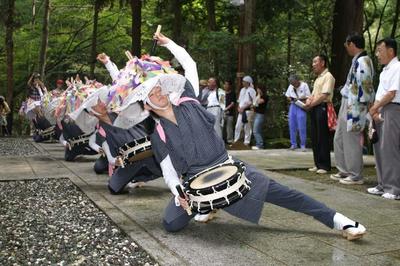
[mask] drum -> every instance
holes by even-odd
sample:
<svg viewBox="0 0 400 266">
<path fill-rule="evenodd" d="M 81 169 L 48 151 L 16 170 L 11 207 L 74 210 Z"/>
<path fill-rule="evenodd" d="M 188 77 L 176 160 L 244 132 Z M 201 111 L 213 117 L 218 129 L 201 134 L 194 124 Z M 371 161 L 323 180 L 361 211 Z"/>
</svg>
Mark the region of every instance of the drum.
<svg viewBox="0 0 400 266">
<path fill-rule="evenodd" d="M 124 164 L 130 164 L 135 162 L 152 156 L 153 154 L 151 146 L 150 138 L 147 135 L 146 137 L 139 139 L 135 139 L 135 140 L 131 142 L 126 144 L 119 148 L 119 154 L 123 160 Z"/>
<path fill-rule="evenodd" d="M 185 192 L 188 194 L 190 207 L 195 211 L 202 214 L 206 214 L 215 209 L 218 209 L 226 207 L 234 203 L 244 197 L 250 189 L 250 181 L 246 178 L 245 173 L 246 168 L 243 163 L 236 162 L 232 163 L 220 164 L 205 170 L 195 175 L 184 183 Z"/>
</svg>

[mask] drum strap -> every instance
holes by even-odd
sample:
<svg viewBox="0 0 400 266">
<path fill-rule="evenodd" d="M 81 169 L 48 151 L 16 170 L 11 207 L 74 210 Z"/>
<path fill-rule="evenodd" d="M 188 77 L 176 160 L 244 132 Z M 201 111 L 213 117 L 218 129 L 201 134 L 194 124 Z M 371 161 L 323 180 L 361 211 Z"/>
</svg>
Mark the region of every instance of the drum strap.
<svg viewBox="0 0 400 266">
<path fill-rule="evenodd" d="M 160 122 L 158 122 L 156 128 L 157 131 L 161 139 L 165 144 L 166 142 L 166 137 L 164 129 L 162 127 Z M 199 101 L 197 99 L 189 97 L 181 97 L 178 101 L 177 103 L 178 107 L 181 103 L 189 101 L 193 101 L 197 103 L 199 103 Z"/>
</svg>

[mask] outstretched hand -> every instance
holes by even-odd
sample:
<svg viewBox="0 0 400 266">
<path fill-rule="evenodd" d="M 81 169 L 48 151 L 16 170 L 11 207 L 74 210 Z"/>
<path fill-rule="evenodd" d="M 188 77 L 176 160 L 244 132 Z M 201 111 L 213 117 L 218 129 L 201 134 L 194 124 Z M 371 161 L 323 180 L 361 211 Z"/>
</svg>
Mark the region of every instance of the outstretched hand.
<svg viewBox="0 0 400 266">
<path fill-rule="evenodd" d="M 105 53 L 101 53 L 97 55 L 96 59 L 100 62 L 104 64 L 107 64 L 109 60 L 109 55 L 108 57 Z"/>
<path fill-rule="evenodd" d="M 157 40 L 158 45 L 163 45 L 167 44 L 170 40 L 170 39 L 161 33 L 155 33 L 153 37 L 153 39 Z"/>
</svg>

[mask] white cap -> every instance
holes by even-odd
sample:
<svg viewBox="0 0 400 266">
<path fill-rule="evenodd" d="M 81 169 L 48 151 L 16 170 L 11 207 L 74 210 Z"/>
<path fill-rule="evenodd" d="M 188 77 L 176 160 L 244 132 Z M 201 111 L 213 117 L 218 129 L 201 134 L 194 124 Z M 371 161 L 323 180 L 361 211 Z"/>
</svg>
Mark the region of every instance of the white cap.
<svg viewBox="0 0 400 266">
<path fill-rule="evenodd" d="M 245 78 L 244 76 L 242 80 L 251 84 L 253 83 L 253 79 L 249 76 L 245 76 Z"/>
</svg>

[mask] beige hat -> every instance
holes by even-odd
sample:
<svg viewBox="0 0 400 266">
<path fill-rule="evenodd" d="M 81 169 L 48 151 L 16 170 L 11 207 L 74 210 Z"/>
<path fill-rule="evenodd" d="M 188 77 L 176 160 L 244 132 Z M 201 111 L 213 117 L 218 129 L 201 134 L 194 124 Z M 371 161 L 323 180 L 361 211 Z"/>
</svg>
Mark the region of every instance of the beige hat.
<svg viewBox="0 0 400 266">
<path fill-rule="evenodd" d="M 199 85 L 202 86 L 207 86 L 208 85 L 208 81 L 203 79 L 199 81 Z"/>
</svg>

